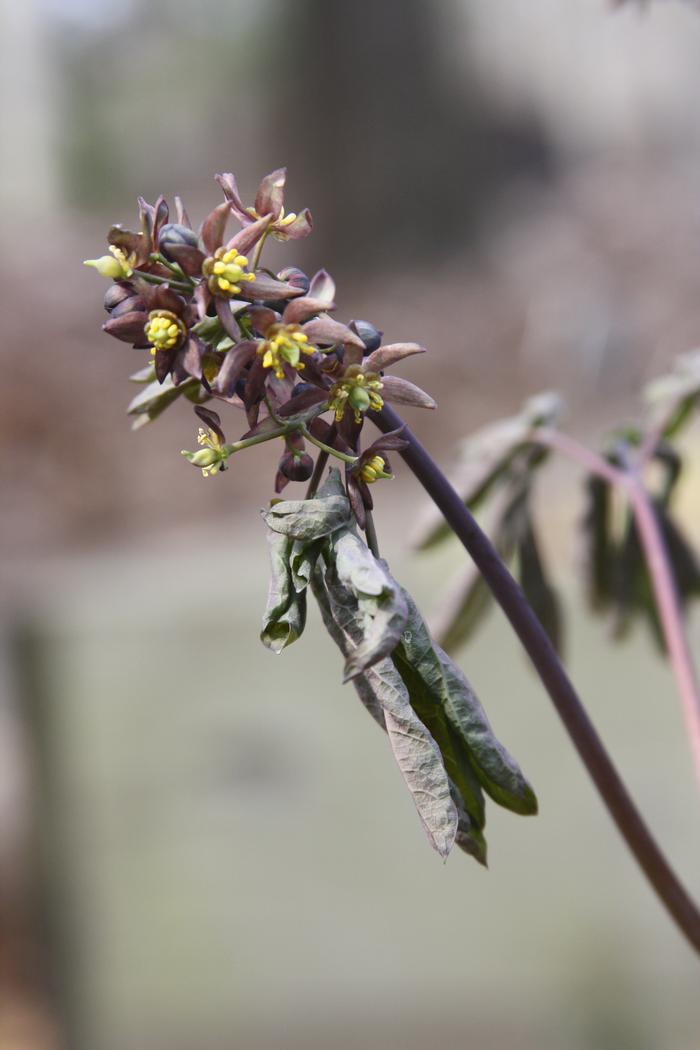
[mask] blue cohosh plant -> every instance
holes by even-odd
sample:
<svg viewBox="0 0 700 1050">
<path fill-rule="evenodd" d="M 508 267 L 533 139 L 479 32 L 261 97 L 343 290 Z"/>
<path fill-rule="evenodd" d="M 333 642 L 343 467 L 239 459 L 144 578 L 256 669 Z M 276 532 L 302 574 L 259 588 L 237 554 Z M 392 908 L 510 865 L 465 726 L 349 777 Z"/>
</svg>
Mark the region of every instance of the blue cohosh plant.
<svg viewBox="0 0 700 1050">
<path fill-rule="evenodd" d="M 181 454 L 207 478 L 225 472 L 234 456 L 267 441 L 281 446 L 272 499 L 264 514 L 271 557 L 271 581 L 261 638 L 278 654 L 303 634 L 309 590 L 318 603 L 324 624 L 345 660 L 344 677 L 385 732 L 432 846 L 445 858 L 455 844 L 485 864 L 485 797 L 521 815 L 537 812 L 535 794 L 514 760 L 496 739 L 484 711 L 462 671 L 432 637 L 416 605 L 380 556 L 372 514 L 374 486 L 392 477 L 390 456 L 398 452 L 427 491 L 436 509 L 429 540 L 452 528 L 471 555 L 475 567 L 453 610 L 451 643 L 467 634 L 488 589 L 500 603 L 529 654 L 623 836 L 666 907 L 694 945 L 700 951 L 700 914 L 673 873 L 638 813 L 570 683 L 542 624 L 504 565 L 517 550 L 523 585 L 556 642 L 557 602 L 542 567 L 528 504 L 531 477 L 554 445 L 556 403 L 546 396 L 531 403 L 523 417 L 502 427 L 499 440 L 471 463 L 467 493 L 459 496 L 389 403 L 435 408 L 429 394 L 387 370 L 425 348 L 411 342 L 383 345 L 380 331 L 367 321 L 340 322 L 334 318 L 336 285 L 324 269 L 309 278 L 294 266 L 273 274 L 261 261 L 266 240 L 294 241 L 312 232 L 310 212 L 285 213 L 285 169 L 276 170 L 262 179 L 253 205 L 245 207 L 232 174 L 216 176 L 225 197 L 195 232 L 180 199 L 176 197 L 174 221 L 162 196 L 153 206 L 140 199 L 140 226 L 136 233 L 115 225 L 108 233 L 109 254 L 86 262 L 111 282 L 105 296 L 106 332 L 142 352 L 141 367 L 131 378 L 142 387 L 127 409 L 136 428 L 152 421 L 177 399 L 190 402 L 199 421 L 197 447 Z M 494 548 L 471 516 L 469 505 L 497 491 Z M 290 482 L 308 484 L 297 499 L 279 498 Z M 225 434 L 243 413 L 247 426 L 233 441 Z M 622 470 L 612 454 L 603 463 L 602 474 Z M 662 427 L 650 451 L 655 456 L 668 434 Z M 602 537 L 601 510 L 592 510 L 595 534 Z M 381 431 L 373 441 L 364 439 L 368 420 Z M 236 219 L 241 229 L 226 239 L 228 221 Z"/>
</svg>

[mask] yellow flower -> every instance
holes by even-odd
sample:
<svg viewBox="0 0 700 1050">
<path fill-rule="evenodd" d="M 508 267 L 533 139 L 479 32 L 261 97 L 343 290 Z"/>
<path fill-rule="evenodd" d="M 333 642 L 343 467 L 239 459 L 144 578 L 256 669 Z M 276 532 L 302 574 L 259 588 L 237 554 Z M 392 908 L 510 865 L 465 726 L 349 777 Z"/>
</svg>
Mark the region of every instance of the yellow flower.
<svg viewBox="0 0 700 1050">
<path fill-rule="evenodd" d="M 148 322 L 144 329 L 146 338 L 151 344 L 151 354 L 155 356 L 156 350 L 171 350 L 180 344 L 186 336 L 186 329 L 184 323 L 173 312 L 166 310 L 153 310 L 149 315 Z"/>
<path fill-rule="evenodd" d="M 220 471 L 226 470 L 226 460 L 228 456 L 222 445 L 220 438 L 213 429 L 199 427 L 197 442 L 201 447 L 199 451 L 193 453 L 183 449 L 181 454 L 192 464 L 202 469 L 202 477 L 214 476 Z"/>
<path fill-rule="evenodd" d="M 247 272 L 248 259 L 233 249 L 227 251 L 223 247 L 217 249 L 213 256 L 206 259 L 203 264 L 202 269 L 204 275 L 207 279 L 209 290 L 215 295 L 222 295 L 226 297 L 233 297 L 241 293 L 241 283 L 255 281 L 255 275 Z"/>
<path fill-rule="evenodd" d="M 378 391 L 382 389 L 382 384 L 378 374 L 371 372 L 364 372 L 360 365 L 353 365 L 346 370 L 345 375 L 334 384 L 329 395 L 329 406 L 335 413 L 336 423 L 343 419 L 347 406 L 353 410 L 356 423 L 361 423 L 362 412 L 371 411 L 378 411 L 383 407 L 384 402 Z"/>
<path fill-rule="evenodd" d="M 308 338 L 297 324 L 272 324 L 265 333 L 265 339 L 258 347 L 257 352 L 262 358 L 263 367 L 273 369 L 277 378 L 283 379 L 285 375 L 284 370 L 284 364 L 288 363 L 297 371 L 303 370 L 304 365 L 300 360 L 300 354 L 312 355 L 317 349 L 308 343 Z"/>
</svg>

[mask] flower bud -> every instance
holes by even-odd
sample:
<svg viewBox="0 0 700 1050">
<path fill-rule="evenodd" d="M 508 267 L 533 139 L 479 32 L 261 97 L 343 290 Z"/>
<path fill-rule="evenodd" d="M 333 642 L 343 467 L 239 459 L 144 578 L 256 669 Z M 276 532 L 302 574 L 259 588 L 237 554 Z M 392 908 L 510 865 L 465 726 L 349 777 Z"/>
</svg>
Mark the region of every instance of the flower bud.
<svg viewBox="0 0 700 1050">
<path fill-rule="evenodd" d="M 126 276 L 123 266 L 119 259 L 112 255 L 106 255 L 95 259 L 84 260 L 83 264 L 96 269 L 100 276 L 117 280 L 122 279 Z"/>
<path fill-rule="evenodd" d="M 133 297 L 133 289 L 128 285 L 116 283 L 109 286 L 104 297 L 104 307 L 107 312 L 114 310 L 120 303 L 129 298 Z"/>
<path fill-rule="evenodd" d="M 221 457 L 219 453 L 214 449 L 210 448 L 203 448 L 195 452 L 191 452 L 183 450 L 181 454 L 191 463 L 196 466 L 202 468 L 209 467 L 220 461 Z"/>
<path fill-rule="evenodd" d="M 365 355 L 369 354 L 380 347 L 383 333 L 377 329 L 374 325 L 367 321 L 361 320 L 352 320 L 349 325 L 350 329 L 362 340 L 365 348 Z"/>
<path fill-rule="evenodd" d="M 281 281 L 287 283 L 293 287 L 301 290 L 305 294 L 309 291 L 310 281 L 308 277 L 302 270 L 297 267 L 287 267 L 277 274 L 277 278 Z"/>
<path fill-rule="evenodd" d="M 164 256 L 172 261 L 176 261 L 169 253 L 170 246 L 176 246 L 185 245 L 193 247 L 198 247 L 198 239 L 196 234 L 190 228 L 178 223 L 167 223 L 161 228 L 158 239 L 158 249 Z"/>
<path fill-rule="evenodd" d="M 370 485 L 380 479 L 391 479 L 393 476 L 385 470 L 386 463 L 383 457 L 376 455 L 365 462 L 360 471 L 360 476 L 361 480 Z"/>
<path fill-rule="evenodd" d="M 288 449 L 283 455 L 280 460 L 278 469 L 282 475 L 292 481 L 306 481 L 311 477 L 314 467 L 314 462 L 311 456 L 307 453 L 296 453 Z"/>
<path fill-rule="evenodd" d="M 310 391 L 315 391 L 319 389 L 316 385 L 307 382 L 297 383 L 292 392 L 291 397 L 293 399 L 301 395 Z"/>
<path fill-rule="evenodd" d="M 127 313 L 140 311 L 145 312 L 145 304 L 141 296 L 132 294 L 120 302 L 110 311 L 113 319 Z"/>
<path fill-rule="evenodd" d="M 110 243 L 109 250 L 111 254 L 94 259 L 84 261 L 84 265 L 95 268 L 101 276 L 118 280 L 124 280 L 132 276 L 136 256 L 132 253 L 128 257 L 124 249 Z"/>
</svg>

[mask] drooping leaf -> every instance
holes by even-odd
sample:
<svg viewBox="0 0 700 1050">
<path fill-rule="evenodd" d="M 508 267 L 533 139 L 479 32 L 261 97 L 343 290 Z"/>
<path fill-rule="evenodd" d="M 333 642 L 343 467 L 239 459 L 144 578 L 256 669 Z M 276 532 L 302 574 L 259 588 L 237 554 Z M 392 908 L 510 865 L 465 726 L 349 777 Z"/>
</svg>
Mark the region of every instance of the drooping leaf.
<svg viewBox="0 0 700 1050">
<path fill-rule="evenodd" d="M 407 626 L 392 658 L 407 686 L 412 703 L 422 721 L 427 725 L 442 751 L 447 770 L 461 794 L 470 817 L 479 813 L 479 800 L 473 798 L 473 788 L 466 771 L 470 768 L 485 791 L 500 805 L 524 815 L 536 813 L 537 805 L 535 794 L 515 761 L 495 737 L 485 713 L 463 673 L 433 641 L 413 600 L 405 593 L 409 611 Z"/>
<path fill-rule="evenodd" d="M 700 565 L 696 554 L 681 530 L 663 507 L 657 506 L 656 511 L 664 541 L 670 562 L 676 588 L 682 603 L 686 604 L 688 600 L 700 595 Z"/>
<path fill-rule="evenodd" d="M 268 598 L 262 624 L 261 641 L 277 655 L 301 636 L 306 622 L 306 595 L 304 590 L 299 591 L 295 586 L 289 561 L 294 541 L 286 535 L 269 530 L 268 539 L 270 554 L 270 580 Z"/>
<path fill-rule="evenodd" d="M 323 498 L 320 493 L 318 498 L 306 500 L 283 501 L 274 505 L 262 515 L 271 530 L 298 540 L 316 540 L 329 535 L 347 524 L 351 516 L 349 501 L 345 495 L 330 495 Z"/>
<path fill-rule="evenodd" d="M 306 591 L 325 537 L 348 520 L 350 512 L 339 471 L 331 470 L 325 483 L 313 499 L 277 503 L 263 515 L 268 525 L 268 540 L 270 548 L 271 572 L 268 599 L 263 619 L 261 639 L 266 646 L 278 653 L 298 638 L 303 631 L 306 617 Z"/>
<path fill-rule="evenodd" d="M 584 551 L 582 558 L 588 604 L 593 611 L 599 611 L 608 608 L 613 597 L 613 563 L 615 556 L 615 546 L 611 531 L 611 493 L 609 483 L 600 477 L 590 475 L 585 481 L 587 506 L 582 523 Z"/>
<path fill-rule="evenodd" d="M 439 749 L 428 731 L 413 710 L 405 686 L 390 660 L 385 659 L 354 677 L 353 684 L 362 702 L 387 733 L 398 766 L 412 797 L 427 836 L 433 847 L 444 859 L 449 854 L 458 832 L 459 816 L 451 794 L 450 784 Z M 357 620 L 348 633 L 341 629 L 333 612 L 322 574 L 318 567 L 311 582 L 327 629 L 347 660 L 355 647 L 352 637 L 360 637 L 364 628 L 363 619 L 357 607 Z M 468 833 L 468 822 L 462 829 L 462 834 Z"/>
<path fill-rule="evenodd" d="M 376 558 L 352 529 L 346 528 L 337 532 L 330 538 L 326 563 L 325 581 L 334 615 L 343 630 L 348 630 L 348 620 L 359 620 L 363 629 L 346 661 L 343 678 L 347 681 L 390 654 L 397 644 L 406 623 L 407 609 L 403 591 L 390 574 L 384 562 Z"/>
<path fill-rule="evenodd" d="M 137 429 L 146 423 L 154 420 L 171 404 L 180 396 L 191 394 L 199 388 L 199 382 L 195 379 L 188 380 L 175 387 L 171 377 L 167 376 L 162 384 L 157 381 L 150 382 L 140 390 L 130 403 L 127 409 L 127 414 L 134 417 L 133 429 Z"/>
</svg>

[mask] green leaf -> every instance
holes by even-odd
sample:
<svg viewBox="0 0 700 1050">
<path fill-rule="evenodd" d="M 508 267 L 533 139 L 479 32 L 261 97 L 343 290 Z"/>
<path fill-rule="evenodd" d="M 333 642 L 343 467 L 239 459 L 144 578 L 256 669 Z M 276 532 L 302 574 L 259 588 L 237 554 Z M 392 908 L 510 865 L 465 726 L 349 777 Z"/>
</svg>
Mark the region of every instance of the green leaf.
<svg viewBox="0 0 700 1050">
<path fill-rule="evenodd" d="M 591 475 L 585 480 L 587 507 L 582 523 L 584 543 L 583 571 L 585 578 L 587 599 L 590 607 L 594 612 L 608 608 L 613 598 L 615 545 L 611 532 L 611 491 L 608 482 L 601 478 Z"/>
<path fill-rule="evenodd" d="M 162 384 L 156 381 L 148 383 L 132 400 L 127 409 L 127 414 L 136 417 L 132 425 L 135 430 L 155 419 L 171 404 L 182 395 L 195 390 L 199 387 L 199 382 L 195 379 L 189 379 L 176 387 L 169 375 Z"/>
<path fill-rule="evenodd" d="M 351 529 L 343 529 L 331 536 L 325 557 L 326 565 L 325 581 L 334 614 L 343 630 L 347 630 L 349 620 L 358 621 L 361 627 L 355 647 L 347 658 L 344 671 L 344 680 L 349 680 L 391 653 L 398 641 L 406 623 L 407 609 L 403 591 L 390 574 L 385 562 L 376 559 L 368 548 Z"/>
<path fill-rule="evenodd" d="M 675 584 L 683 606 L 690 599 L 700 595 L 700 567 L 697 556 L 679 527 L 664 508 L 657 505 L 656 511 L 670 562 Z"/>
<path fill-rule="evenodd" d="M 452 796 L 450 784 L 439 749 L 429 732 L 414 712 L 404 685 L 390 660 L 386 658 L 354 677 L 353 684 L 361 700 L 376 720 L 387 732 L 395 759 L 412 797 L 427 836 L 432 846 L 445 859 L 449 853 L 458 834 L 459 816 Z M 325 625 L 346 659 L 350 657 L 355 647 L 355 639 L 362 636 L 364 625 L 358 606 L 355 611 L 356 619 L 346 616 L 349 633 L 345 633 L 334 616 L 329 596 L 318 566 L 312 580 L 312 587 L 319 604 Z M 468 823 L 462 826 L 462 835 L 468 833 Z"/>
<path fill-rule="evenodd" d="M 350 516 L 350 506 L 346 497 L 332 496 L 326 499 L 293 501 L 283 501 L 273 506 L 262 516 L 271 530 L 298 540 L 316 540 L 329 535 L 348 523 Z"/>
<path fill-rule="evenodd" d="M 277 655 L 285 648 L 302 635 L 306 620 L 306 595 L 304 590 L 298 591 L 294 584 L 291 568 L 289 563 L 294 541 L 282 534 L 269 531 L 268 536 L 270 551 L 271 572 L 267 605 L 264 613 L 261 635 L 261 641 Z"/>
<path fill-rule="evenodd" d="M 413 600 L 405 591 L 409 612 L 407 626 L 392 658 L 406 684 L 416 713 L 430 730 L 442 752 L 448 772 L 459 791 L 469 816 L 483 827 L 483 803 L 474 791 L 472 771 L 481 786 L 500 805 L 524 815 L 536 813 L 537 807 L 536 796 L 515 761 L 495 737 L 482 707 L 463 673 L 432 640 Z"/>
</svg>

